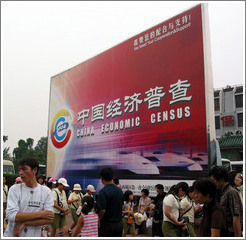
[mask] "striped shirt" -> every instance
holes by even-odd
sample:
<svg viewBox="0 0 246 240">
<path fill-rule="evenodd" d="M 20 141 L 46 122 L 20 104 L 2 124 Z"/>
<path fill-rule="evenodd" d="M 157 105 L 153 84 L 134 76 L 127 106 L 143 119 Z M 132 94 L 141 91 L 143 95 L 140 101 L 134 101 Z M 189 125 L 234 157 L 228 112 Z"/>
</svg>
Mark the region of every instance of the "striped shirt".
<svg viewBox="0 0 246 240">
<path fill-rule="evenodd" d="M 81 237 L 98 237 L 98 215 L 94 213 L 90 212 L 86 215 L 82 214 L 81 216 L 83 219 L 83 225 L 81 229 Z"/>
</svg>

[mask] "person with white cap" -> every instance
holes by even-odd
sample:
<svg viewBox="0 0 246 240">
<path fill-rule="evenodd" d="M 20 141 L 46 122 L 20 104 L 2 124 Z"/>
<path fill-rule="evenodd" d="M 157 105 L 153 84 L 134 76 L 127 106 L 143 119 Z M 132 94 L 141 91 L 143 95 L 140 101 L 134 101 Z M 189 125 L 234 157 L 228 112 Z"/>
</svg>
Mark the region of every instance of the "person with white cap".
<svg viewBox="0 0 246 240">
<path fill-rule="evenodd" d="M 65 178 L 60 178 L 58 181 L 58 187 L 52 192 L 54 201 L 54 217 L 53 221 L 51 225 L 51 232 L 50 237 L 55 237 L 56 232 L 56 228 L 57 229 L 61 227 L 62 228 L 63 236 L 66 237 L 68 236 L 68 229 L 66 216 L 69 212 L 69 210 L 67 202 L 66 194 L 64 190 L 67 187 L 69 187 Z"/>
<path fill-rule="evenodd" d="M 73 192 L 70 195 L 68 199 L 68 204 L 70 205 L 71 213 L 73 221 L 73 222 L 69 230 L 69 232 L 70 236 L 72 232 L 71 232 L 72 230 L 77 224 L 79 216 L 76 213 L 80 205 L 81 207 L 82 203 L 83 194 L 81 193 L 82 189 L 80 184 L 74 184 Z"/>
<path fill-rule="evenodd" d="M 94 198 L 93 195 L 96 191 L 93 185 L 88 185 L 86 191 L 87 189 L 85 196 L 84 194 L 84 198 L 86 196 L 90 196 Z"/>
</svg>

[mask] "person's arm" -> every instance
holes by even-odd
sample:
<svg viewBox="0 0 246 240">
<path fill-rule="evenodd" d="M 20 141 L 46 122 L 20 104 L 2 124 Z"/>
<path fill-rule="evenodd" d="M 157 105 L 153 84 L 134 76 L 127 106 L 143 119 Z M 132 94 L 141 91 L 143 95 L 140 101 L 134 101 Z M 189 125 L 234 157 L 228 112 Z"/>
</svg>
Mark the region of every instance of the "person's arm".
<svg viewBox="0 0 246 240">
<path fill-rule="evenodd" d="M 140 213 L 140 205 L 138 205 L 138 213 Z"/>
<path fill-rule="evenodd" d="M 125 205 L 123 205 L 122 208 L 122 214 L 124 215 L 128 213 L 128 210 L 125 211 L 124 208 L 125 210 Z"/>
<path fill-rule="evenodd" d="M 70 204 L 74 202 L 79 201 L 79 198 L 74 198 L 73 200 L 73 195 L 74 197 L 73 193 L 71 194 L 70 195 L 68 199 L 67 203 Z"/>
<path fill-rule="evenodd" d="M 154 200 L 152 200 L 148 202 L 145 207 L 145 211 L 147 211 L 147 209 L 150 205 L 154 203 Z"/>
<path fill-rule="evenodd" d="M 211 237 L 220 237 L 220 229 L 211 228 Z"/>
<path fill-rule="evenodd" d="M 83 225 L 83 219 L 82 215 L 81 215 L 78 220 L 75 230 L 72 236 L 75 237 L 78 235 Z"/>
<path fill-rule="evenodd" d="M 68 200 L 68 204 L 72 204 L 71 203 L 79 201 L 79 199 L 75 199 L 73 200 Z"/>
<path fill-rule="evenodd" d="M 141 200 L 142 198 L 139 199 L 138 208 L 138 213 L 140 213 L 141 205 L 140 207 L 141 203 Z"/>
<path fill-rule="evenodd" d="M 98 216 L 99 214 L 100 219 L 103 217 L 106 211 L 106 207 L 107 203 L 105 193 L 103 192 L 99 192 L 98 198 L 97 205 L 99 209 L 100 210 Z"/>
<path fill-rule="evenodd" d="M 59 206 L 55 200 L 54 202 L 54 208 L 58 209 L 60 211 L 65 213 L 65 209 Z"/>
<path fill-rule="evenodd" d="M 99 216 L 101 219 L 104 215 L 106 211 L 107 210 L 102 209 L 101 211 L 100 209 Z"/>
<path fill-rule="evenodd" d="M 100 227 L 100 218 L 98 216 L 98 230 Z"/>
<path fill-rule="evenodd" d="M 15 222 L 20 222 L 33 221 L 38 219 L 42 219 L 51 220 L 53 219 L 53 213 L 52 211 L 44 210 L 43 211 L 33 212 L 17 212 L 16 216 L 15 217 Z"/>
<path fill-rule="evenodd" d="M 241 227 L 240 216 L 242 213 L 242 211 L 240 211 L 242 208 L 242 206 L 240 198 L 238 194 L 235 189 L 235 191 L 232 191 L 230 195 L 229 196 L 229 204 L 231 213 L 233 217 L 233 223 L 234 237 L 241 237 Z"/>
<path fill-rule="evenodd" d="M 53 221 L 53 217 L 52 219 L 48 220 L 50 219 L 39 219 L 23 222 L 21 222 L 15 226 L 14 232 L 14 236 L 17 237 L 19 237 L 21 232 L 25 226 L 42 226 L 47 224 L 51 224 Z"/>
<path fill-rule="evenodd" d="M 241 237 L 241 227 L 240 216 L 233 216 L 233 225 L 234 233 L 234 237 Z"/>
<path fill-rule="evenodd" d="M 202 208 L 204 207 L 200 206 L 194 209 L 194 213 L 195 215 L 202 210 Z"/>
<path fill-rule="evenodd" d="M 173 223 L 179 226 L 183 226 L 184 224 L 184 220 L 183 220 L 179 222 L 171 213 L 171 206 L 166 205 L 165 208 L 165 213 L 166 217 L 170 219 Z"/>
</svg>

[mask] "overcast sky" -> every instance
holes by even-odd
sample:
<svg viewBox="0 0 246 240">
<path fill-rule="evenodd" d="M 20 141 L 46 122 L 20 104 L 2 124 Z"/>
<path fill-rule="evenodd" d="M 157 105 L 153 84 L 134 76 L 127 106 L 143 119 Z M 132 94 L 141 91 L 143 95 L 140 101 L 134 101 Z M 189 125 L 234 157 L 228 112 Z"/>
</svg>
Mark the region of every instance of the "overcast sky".
<svg viewBox="0 0 246 240">
<path fill-rule="evenodd" d="M 88 59 L 155 25 L 160 23 L 177 14 L 199 3 L 195 2 L 137 1 L 84 2 L 58 1 L 31 1 L 25 2 L 1 1 L 1 63 L 2 134 L 8 136 L 8 140 L 3 147 L 11 147 L 11 154 L 19 139 L 33 138 L 36 144 L 40 137 L 47 136 L 50 80 L 51 77 Z M 243 84 L 244 80 L 245 26 L 245 1 L 235 2 L 237 1 L 217 2 L 211 1 L 208 5 L 211 40 L 211 46 L 214 87 L 219 88 L 231 85 Z"/>
</svg>

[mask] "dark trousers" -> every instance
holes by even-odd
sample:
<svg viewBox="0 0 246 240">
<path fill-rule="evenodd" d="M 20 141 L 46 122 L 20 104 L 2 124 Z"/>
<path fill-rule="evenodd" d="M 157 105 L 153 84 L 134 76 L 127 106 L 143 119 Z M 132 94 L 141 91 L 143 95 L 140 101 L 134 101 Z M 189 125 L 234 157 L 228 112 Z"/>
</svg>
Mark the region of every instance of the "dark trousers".
<svg viewBox="0 0 246 240">
<path fill-rule="evenodd" d="M 164 237 L 163 233 L 162 232 L 162 225 L 163 221 L 160 220 L 159 222 L 155 222 L 153 219 L 152 228 L 152 237 L 158 236 L 160 237 Z"/>
<path fill-rule="evenodd" d="M 99 237 L 122 237 L 123 231 L 123 224 L 122 220 L 118 222 L 109 222 L 101 221 L 100 224 L 99 233 Z"/>
</svg>

